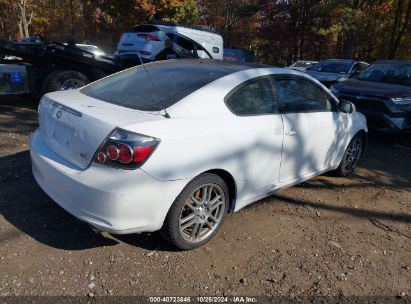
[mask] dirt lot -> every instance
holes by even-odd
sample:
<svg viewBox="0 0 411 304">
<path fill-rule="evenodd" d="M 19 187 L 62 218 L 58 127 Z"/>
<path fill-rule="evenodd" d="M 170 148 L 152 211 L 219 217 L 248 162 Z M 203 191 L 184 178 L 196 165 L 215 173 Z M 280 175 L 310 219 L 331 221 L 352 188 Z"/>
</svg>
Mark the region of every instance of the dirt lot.
<svg viewBox="0 0 411 304">
<path fill-rule="evenodd" d="M 176 252 L 162 240 L 157 233 L 151 234 L 120 236 L 108 235 L 104 237 L 96 235 L 87 226 L 64 211 L 43 193 L 32 178 L 28 148 L 29 135 L 36 127 L 36 104 L 8 98 L 0 100 L 0 295 L 164 295 L 285 295 L 289 296 L 314 295 L 356 295 L 411 296 L 411 150 L 403 147 L 388 139 L 377 136 L 371 137 L 365 159 L 352 178 L 338 178 L 330 176 L 321 176 L 303 184 L 280 192 L 229 216 L 217 237 L 203 248 L 189 252 Z"/>
</svg>

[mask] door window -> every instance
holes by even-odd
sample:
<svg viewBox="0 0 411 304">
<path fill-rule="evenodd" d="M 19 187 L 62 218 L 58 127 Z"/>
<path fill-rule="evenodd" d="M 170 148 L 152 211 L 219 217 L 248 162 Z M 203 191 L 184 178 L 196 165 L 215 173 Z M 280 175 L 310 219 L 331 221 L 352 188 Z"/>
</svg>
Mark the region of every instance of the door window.
<svg viewBox="0 0 411 304">
<path fill-rule="evenodd" d="M 324 90 L 317 85 L 306 79 L 297 79 L 294 78 L 290 79 L 275 79 L 276 99 L 278 103 L 278 111 L 281 113 L 317 112 L 324 112 L 333 111 L 335 107 L 333 100 Z"/>
<path fill-rule="evenodd" d="M 256 115 L 276 113 L 278 110 L 273 98 L 273 92 L 271 82 L 269 78 L 260 78 L 249 81 L 237 88 L 226 97 L 226 104 L 228 107 L 234 114 L 242 116 L 249 115 Z"/>
</svg>

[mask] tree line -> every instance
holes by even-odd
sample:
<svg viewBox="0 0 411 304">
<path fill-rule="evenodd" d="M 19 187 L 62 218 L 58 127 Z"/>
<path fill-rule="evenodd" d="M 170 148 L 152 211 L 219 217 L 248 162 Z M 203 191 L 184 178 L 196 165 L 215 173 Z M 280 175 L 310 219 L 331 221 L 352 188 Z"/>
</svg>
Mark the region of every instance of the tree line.
<svg viewBox="0 0 411 304">
<path fill-rule="evenodd" d="M 136 24 L 159 21 L 170 21 L 185 25 L 201 24 L 211 27 L 223 36 L 225 47 L 237 47 L 253 51 L 257 60 L 269 64 L 286 65 L 298 59 L 317 60 L 324 58 L 358 58 L 369 61 L 380 59 L 411 59 L 411 0 L 222 0 L 218 1 L 212 0 L 0 0 L 0 39 L 20 39 L 35 33 L 40 35 L 50 42 L 73 39 L 79 42 L 96 44 L 109 52 L 113 51 L 122 32 L 130 30 Z"/>
</svg>

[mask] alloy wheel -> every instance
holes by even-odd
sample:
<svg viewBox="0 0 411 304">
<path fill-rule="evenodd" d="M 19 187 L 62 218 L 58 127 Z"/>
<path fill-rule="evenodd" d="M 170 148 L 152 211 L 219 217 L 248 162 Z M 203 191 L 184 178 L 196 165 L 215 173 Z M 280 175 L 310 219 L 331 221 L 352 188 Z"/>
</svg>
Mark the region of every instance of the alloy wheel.
<svg viewBox="0 0 411 304">
<path fill-rule="evenodd" d="M 354 169 L 358 162 L 361 156 L 363 147 L 361 138 L 360 137 L 356 137 L 351 143 L 347 150 L 346 159 L 345 157 L 344 164 L 344 169 L 348 172 L 349 172 Z"/>
<path fill-rule="evenodd" d="M 198 243 L 208 238 L 218 227 L 222 221 L 225 211 L 226 199 L 223 191 L 221 187 L 215 184 L 206 184 L 195 190 L 186 200 L 179 217 L 179 230 L 180 234 L 185 241 L 191 243 Z"/>
</svg>

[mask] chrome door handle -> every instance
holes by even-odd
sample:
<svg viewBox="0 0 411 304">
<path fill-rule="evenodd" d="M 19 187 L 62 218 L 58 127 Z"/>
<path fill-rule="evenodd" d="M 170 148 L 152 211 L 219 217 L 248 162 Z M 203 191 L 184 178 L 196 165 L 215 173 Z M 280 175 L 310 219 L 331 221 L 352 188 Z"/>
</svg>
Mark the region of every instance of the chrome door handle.
<svg viewBox="0 0 411 304">
<path fill-rule="evenodd" d="M 289 136 L 293 136 L 297 134 L 298 133 L 294 130 L 289 130 L 291 131 L 286 131 L 286 135 Z"/>
</svg>

